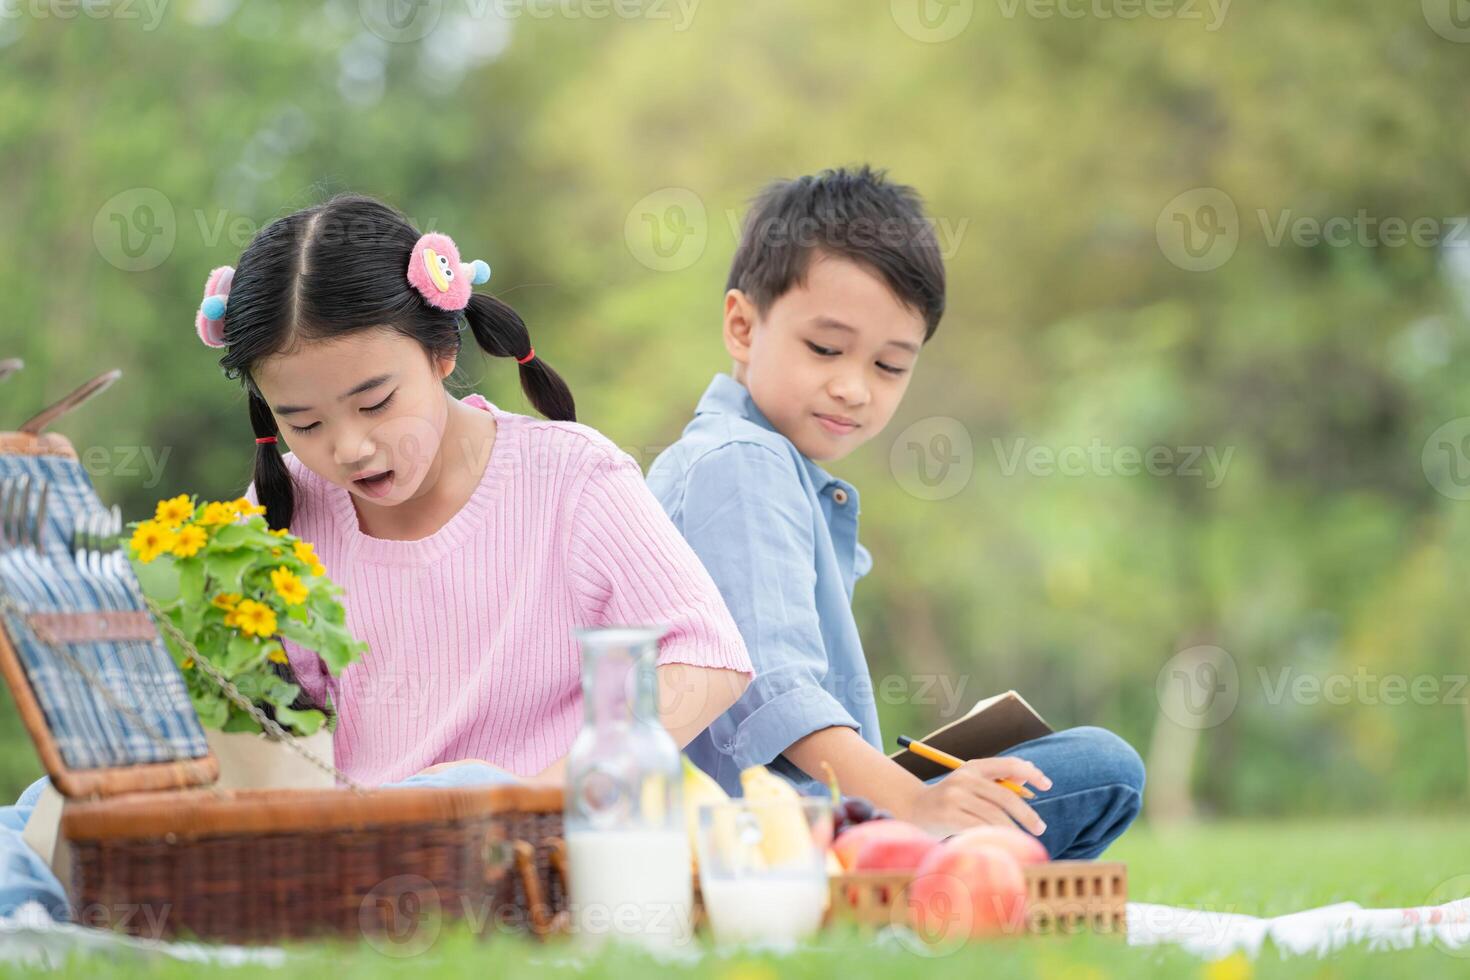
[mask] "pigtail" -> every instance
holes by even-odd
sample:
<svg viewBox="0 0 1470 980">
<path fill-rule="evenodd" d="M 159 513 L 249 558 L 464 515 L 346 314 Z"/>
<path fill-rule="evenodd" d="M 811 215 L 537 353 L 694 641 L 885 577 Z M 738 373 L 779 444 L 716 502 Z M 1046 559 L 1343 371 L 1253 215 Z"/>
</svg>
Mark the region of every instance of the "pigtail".
<svg viewBox="0 0 1470 980">
<path fill-rule="evenodd" d="M 529 332 L 523 320 L 511 307 L 489 294 L 473 293 L 463 313 L 477 342 L 484 351 L 492 356 L 522 358 L 532 352 Z M 538 355 L 520 364 L 520 380 L 522 389 L 534 408 L 546 418 L 561 421 L 576 421 L 575 404 L 569 388 L 557 372 Z"/>
<path fill-rule="evenodd" d="M 273 529 L 288 528 L 294 515 L 294 492 L 292 480 L 276 444 L 258 444 L 254 469 L 254 483 L 257 501 L 267 509 L 266 520 Z M 289 663 L 270 662 L 268 667 L 279 679 L 297 686 L 298 693 L 290 708 L 297 711 L 312 709 L 322 710 L 330 720 L 333 713 L 330 704 L 318 704 L 309 697 Z M 251 423 L 257 439 L 278 435 L 274 417 L 264 399 L 251 388 L 248 395 Z M 264 703 L 258 705 L 272 721 L 279 721 L 272 705 Z"/>
<path fill-rule="evenodd" d="M 272 529 L 288 528 L 294 516 L 294 492 L 291 477 L 276 444 L 257 444 L 253 479 L 257 502 L 266 508 L 267 522 Z M 250 419 L 256 438 L 278 436 L 275 419 L 264 399 L 252 389 L 248 395 Z"/>
</svg>

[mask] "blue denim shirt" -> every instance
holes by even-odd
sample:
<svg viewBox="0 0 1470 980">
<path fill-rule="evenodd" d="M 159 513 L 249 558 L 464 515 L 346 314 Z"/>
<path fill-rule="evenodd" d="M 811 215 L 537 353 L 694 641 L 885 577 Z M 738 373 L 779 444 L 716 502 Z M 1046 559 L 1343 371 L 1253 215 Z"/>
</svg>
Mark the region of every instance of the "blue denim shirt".
<svg viewBox="0 0 1470 980">
<path fill-rule="evenodd" d="M 739 794 L 739 770 L 765 764 L 792 780 L 803 793 L 820 792 L 820 785 L 780 755 L 787 747 L 810 733 L 833 726 L 850 726 L 879 751 L 882 745 L 871 678 L 850 606 L 855 581 L 871 569 L 871 556 L 857 541 L 859 502 L 856 489 L 811 462 L 762 415 L 743 385 L 723 373 L 713 379 L 680 439 L 657 457 L 647 475 L 648 485 L 709 571 L 742 632 L 756 675 L 739 701 L 685 749 L 691 760 L 733 794 Z"/>
</svg>

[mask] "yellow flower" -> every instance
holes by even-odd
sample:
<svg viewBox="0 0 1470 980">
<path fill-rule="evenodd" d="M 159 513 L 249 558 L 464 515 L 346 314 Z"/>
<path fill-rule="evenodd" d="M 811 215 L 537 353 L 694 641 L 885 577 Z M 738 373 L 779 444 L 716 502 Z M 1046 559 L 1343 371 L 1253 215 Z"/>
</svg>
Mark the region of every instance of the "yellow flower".
<svg viewBox="0 0 1470 980">
<path fill-rule="evenodd" d="M 295 554 L 298 559 L 305 563 L 310 564 L 317 561 L 314 544 L 303 541 L 298 541 L 293 544 L 293 549 Z"/>
<path fill-rule="evenodd" d="M 308 591 L 297 575 L 285 567 L 281 566 L 273 570 L 270 574 L 272 584 L 276 591 L 288 605 L 297 605 L 303 603 L 308 595 Z"/>
<path fill-rule="evenodd" d="M 173 498 L 157 502 L 154 521 L 159 524 L 171 528 L 177 527 L 193 517 L 195 508 L 189 495 L 180 495 Z"/>
<path fill-rule="evenodd" d="M 173 547 L 176 537 L 173 530 L 155 521 L 144 521 L 136 528 L 129 543 L 138 554 L 140 561 L 148 563 Z"/>
<path fill-rule="evenodd" d="M 257 504 L 252 504 L 247 497 L 241 497 L 231 502 L 230 506 L 234 508 L 239 515 L 247 517 L 266 514 L 266 508 Z"/>
<path fill-rule="evenodd" d="M 240 601 L 242 597 L 239 593 L 220 593 L 211 600 L 212 604 L 216 607 L 227 611 L 233 609 Z"/>
<path fill-rule="evenodd" d="M 272 548 L 271 551 L 272 556 L 278 557 L 282 555 L 282 549 L 278 548 Z"/>
<path fill-rule="evenodd" d="M 276 615 L 269 607 L 255 600 L 247 599 L 241 601 L 235 609 L 226 618 L 234 617 L 233 625 L 246 635 L 267 636 L 274 634 L 277 627 Z"/>
<path fill-rule="evenodd" d="M 208 541 L 208 533 L 197 525 L 190 524 L 180 529 L 177 533 L 172 551 L 175 556 L 187 558 L 195 555 Z"/>
<path fill-rule="evenodd" d="M 274 536 L 279 537 L 283 537 L 290 533 L 288 528 L 273 529 L 269 533 Z"/>
<path fill-rule="evenodd" d="M 232 505 L 218 502 L 209 502 L 205 506 L 199 520 L 200 525 L 211 526 L 229 524 L 237 518 L 237 512 Z"/>
<path fill-rule="evenodd" d="M 1205 980 L 1249 980 L 1253 975 L 1253 967 L 1251 961 L 1242 953 L 1238 951 L 1230 956 L 1208 963 L 1202 968 L 1201 973 Z"/>
<path fill-rule="evenodd" d="M 274 646 L 268 652 L 267 657 L 271 662 L 283 664 L 287 663 L 288 659 L 283 649 L 279 646 Z"/>
<path fill-rule="evenodd" d="M 184 660 L 180 666 L 184 669 L 191 669 L 194 665 L 194 661 L 192 657 L 189 657 Z"/>
<path fill-rule="evenodd" d="M 312 564 L 309 570 L 311 575 L 318 577 L 323 576 L 327 573 L 325 567 L 319 561 Z"/>
</svg>

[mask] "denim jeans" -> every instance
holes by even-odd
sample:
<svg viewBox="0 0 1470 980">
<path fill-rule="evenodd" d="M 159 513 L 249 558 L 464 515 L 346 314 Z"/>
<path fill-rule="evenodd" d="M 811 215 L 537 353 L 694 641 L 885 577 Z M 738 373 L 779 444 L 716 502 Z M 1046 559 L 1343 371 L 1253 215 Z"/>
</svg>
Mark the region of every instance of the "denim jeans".
<svg viewBox="0 0 1470 980">
<path fill-rule="evenodd" d="M 1144 766 L 1137 752 L 1125 740 L 1102 728 L 1084 726 L 1060 731 L 1016 746 L 999 754 L 1019 757 L 1037 766 L 1052 782 L 1052 789 L 1044 791 L 1031 787 L 1037 798 L 1027 801 L 1047 825 L 1040 839 L 1054 860 L 1097 858 L 1132 822 L 1140 811 L 1145 780 Z M 945 779 L 945 774 L 926 781 L 930 783 Z"/>
</svg>

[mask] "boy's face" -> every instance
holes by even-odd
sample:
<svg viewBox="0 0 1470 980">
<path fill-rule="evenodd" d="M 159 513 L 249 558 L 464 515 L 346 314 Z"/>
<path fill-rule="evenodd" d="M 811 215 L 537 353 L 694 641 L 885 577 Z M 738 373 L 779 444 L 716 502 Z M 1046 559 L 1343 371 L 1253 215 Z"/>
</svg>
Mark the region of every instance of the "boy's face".
<svg viewBox="0 0 1470 980">
<path fill-rule="evenodd" d="M 812 256 L 804 282 L 789 289 L 762 316 L 743 292 L 733 289 L 726 296 L 724 331 L 725 345 L 735 361 L 734 377 L 748 389 L 759 410 L 806 456 L 815 461 L 838 461 L 878 434 L 890 421 L 907 388 L 926 333 L 922 314 L 900 301 L 876 272 L 849 260 L 818 252 Z"/>
<path fill-rule="evenodd" d="M 291 351 L 266 358 L 252 368 L 252 376 L 274 414 L 282 440 L 304 466 L 370 505 L 392 506 L 417 497 L 432 484 L 426 481 L 443 440 L 448 418 L 447 394 L 441 380 L 454 370 L 454 358 L 432 362 L 418 343 L 389 329 L 359 331 L 339 339 L 302 344 Z M 357 479 L 381 474 L 379 479 Z"/>
</svg>

